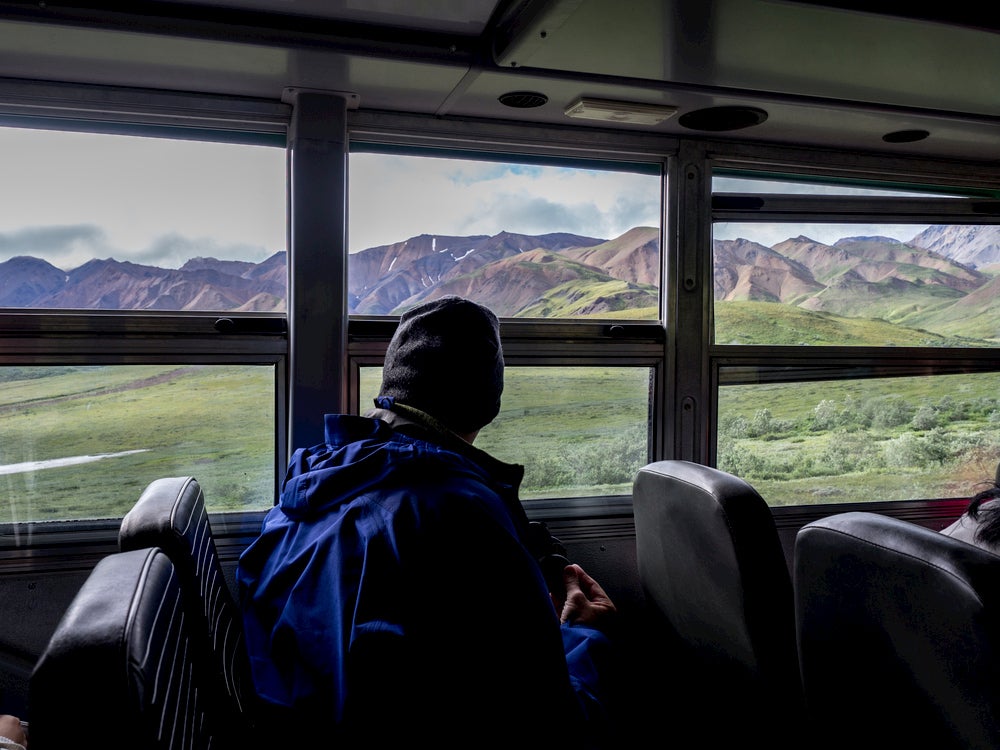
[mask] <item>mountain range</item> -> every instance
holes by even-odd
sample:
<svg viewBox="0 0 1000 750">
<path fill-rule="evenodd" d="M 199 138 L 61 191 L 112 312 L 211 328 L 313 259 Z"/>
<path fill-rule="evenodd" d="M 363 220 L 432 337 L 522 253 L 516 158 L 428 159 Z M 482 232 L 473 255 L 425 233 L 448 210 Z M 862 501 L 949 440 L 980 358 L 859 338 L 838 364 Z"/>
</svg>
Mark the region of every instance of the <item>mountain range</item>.
<svg viewBox="0 0 1000 750">
<path fill-rule="evenodd" d="M 887 237 L 845 237 L 830 246 L 799 235 L 769 247 L 746 239 L 714 241 L 714 297 L 719 302 L 771 302 L 791 305 L 811 313 L 882 320 L 943 335 L 996 339 L 1000 330 L 1000 277 L 993 274 L 1000 266 L 1000 226 L 931 226 L 906 243 Z M 421 300 L 451 293 L 476 298 L 504 317 L 655 317 L 658 303 L 659 229 L 638 226 L 611 240 L 565 233 L 456 236 L 421 235 L 393 244 L 369 248 L 348 256 L 349 311 L 353 314 L 378 315 L 396 314 Z M 15 308 L 283 311 L 286 289 L 286 253 L 280 250 L 261 263 L 194 258 L 175 270 L 110 259 L 90 261 L 66 272 L 37 257 L 17 256 L 0 264 L 0 307 Z"/>
<path fill-rule="evenodd" d="M 287 285 L 285 251 L 280 251 L 261 263 L 195 258 L 188 261 L 179 269 L 167 269 L 111 259 L 93 259 L 70 271 L 64 271 L 41 259 L 28 256 L 16 256 L 0 264 L 0 307 L 66 309 L 263 311 L 284 310 Z"/>
</svg>

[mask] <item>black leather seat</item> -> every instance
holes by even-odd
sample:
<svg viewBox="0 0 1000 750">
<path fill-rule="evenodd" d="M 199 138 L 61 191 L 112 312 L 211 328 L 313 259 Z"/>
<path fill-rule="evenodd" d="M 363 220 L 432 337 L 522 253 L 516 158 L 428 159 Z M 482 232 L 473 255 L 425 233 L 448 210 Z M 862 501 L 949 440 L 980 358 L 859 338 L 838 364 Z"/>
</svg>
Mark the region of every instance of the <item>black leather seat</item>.
<svg viewBox="0 0 1000 750">
<path fill-rule="evenodd" d="M 234 725 L 249 733 L 252 722 L 253 691 L 244 639 L 241 614 L 224 576 L 205 505 L 202 489 L 195 478 L 182 476 L 157 479 L 148 485 L 134 506 L 123 518 L 119 533 L 119 547 L 122 551 L 160 546 L 170 557 L 180 576 L 181 588 L 196 628 L 208 636 L 197 644 L 206 649 L 214 666 L 216 685 L 211 697 L 218 705 L 213 709 L 221 716 L 229 714 Z"/>
<path fill-rule="evenodd" d="M 661 634 L 673 641 L 676 657 L 663 665 L 665 683 L 674 686 L 673 705 L 683 705 L 682 719 L 698 726 L 696 734 L 707 748 L 763 742 L 766 747 L 801 747 L 796 720 L 801 717 L 802 697 L 795 641 L 793 599 L 790 572 L 770 509 L 756 490 L 741 478 L 708 466 L 680 460 L 654 462 L 639 470 L 633 488 L 638 573 L 654 617 L 662 623 Z"/>
<path fill-rule="evenodd" d="M 795 542 L 793 575 L 801 668 L 815 746 L 823 748 L 875 748 L 994 749 L 1000 746 L 1000 556 L 909 522 L 870 512 L 845 512 L 812 522 L 799 529 Z"/>
<path fill-rule="evenodd" d="M 168 556 L 157 548 L 111 554 L 98 563 L 75 596 L 35 666 L 29 682 L 30 742 L 31 750 L 65 750 L 69 748 L 98 747 L 107 750 L 204 750 L 235 747 L 215 723 L 205 699 L 206 665 L 193 655 L 191 624 L 185 615 L 178 576 Z"/>
</svg>

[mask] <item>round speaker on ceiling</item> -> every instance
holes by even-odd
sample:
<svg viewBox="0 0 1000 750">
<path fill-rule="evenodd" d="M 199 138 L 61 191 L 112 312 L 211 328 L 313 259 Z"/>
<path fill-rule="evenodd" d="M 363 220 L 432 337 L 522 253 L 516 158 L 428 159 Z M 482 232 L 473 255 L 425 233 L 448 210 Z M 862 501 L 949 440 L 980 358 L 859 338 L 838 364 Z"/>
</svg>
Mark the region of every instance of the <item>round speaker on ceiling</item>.
<svg viewBox="0 0 1000 750">
<path fill-rule="evenodd" d="M 717 132 L 737 130 L 758 125 L 764 122 L 768 116 L 767 112 L 759 108 L 739 106 L 719 106 L 692 111 L 681 115 L 678 121 L 680 125 L 688 129 Z"/>
</svg>

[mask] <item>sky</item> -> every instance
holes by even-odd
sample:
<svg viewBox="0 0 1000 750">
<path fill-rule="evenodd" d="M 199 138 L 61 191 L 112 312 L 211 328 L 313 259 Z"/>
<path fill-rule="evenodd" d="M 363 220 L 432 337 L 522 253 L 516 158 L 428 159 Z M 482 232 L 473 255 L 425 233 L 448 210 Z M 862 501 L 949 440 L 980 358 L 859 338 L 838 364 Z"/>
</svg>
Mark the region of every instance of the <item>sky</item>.
<svg viewBox="0 0 1000 750">
<path fill-rule="evenodd" d="M 93 258 L 110 258 L 175 268 L 191 257 L 203 256 L 259 262 L 285 247 L 285 156 L 281 148 L 0 127 L 0 262 L 18 254 L 42 258 L 68 271 Z"/>
<path fill-rule="evenodd" d="M 349 245 L 350 252 L 403 240 L 420 234 L 493 235 L 503 231 L 532 234 L 566 231 L 585 236 L 612 239 L 637 226 L 660 226 L 659 178 L 653 175 L 472 161 L 360 153 L 350 156 Z"/>
<path fill-rule="evenodd" d="M 838 240 L 846 237 L 877 236 L 887 237 L 903 242 L 908 242 L 929 225 L 817 224 L 794 224 L 737 223 L 723 224 L 715 225 L 713 239 L 726 240 L 746 238 L 765 246 L 771 247 L 792 237 L 803 236 L 818 242 L 832 245 Z"/>
<path fill-rule="evenodd" d="M 67 271 L 93 258 L 112 258 L 173 269 L 196 256 L 259 262 L 285 247 L 285 154 L 281 148 L 0 127 L 0 262 L 16 255 L 33 255 Z M 659 225 L 659 178 L 640 174 L 355 152 L 349 159 L 349 252 L 396 242 L 421 234 L 490 235 L 503 231 L 531 234 L 563 231 L 610 240 L 633 227 Z M 844 226 L 796 225 L 795 231 L 822 242 L 832 242 L 844 235 Z M 851 227 L 851 234 L 881 234 L 908 241 L 924 227 Z M 756 225 L 754 240 L 770 246 L 790 236 L 789 226 Z M 745 234 L 747 224 L 717 228 L 716 238 L 729 239 Z"/>
<path fill-rule="evenodd" d="M 925 224 L 863 224 L 799 223 L 793 224 L 739 223 L 723 224 L 719 223 L 713 229 L 713 239 L 728 240 L 740 238 L 750 238 L 762 245 L 771 247 L 793 236 L 805 236 L 815 241 L 833 245 L 837 240 L 850 236 L 883 236 L 907 242 L 929 226 Z M 839 186 L 822 186 L 791 183 L 718 178 L 713 182 L 713 190 L 720 192 L 735 192 L 754 193 L 777 192 L 789 194 L 806 193 L 813 195 L 863 195 L 875 192 L 884 196 L 913 194 L 893 191 L 867 191 Z M 790 226 L 794 226 L 794 234 L 790 234 Z"/>
</svg>

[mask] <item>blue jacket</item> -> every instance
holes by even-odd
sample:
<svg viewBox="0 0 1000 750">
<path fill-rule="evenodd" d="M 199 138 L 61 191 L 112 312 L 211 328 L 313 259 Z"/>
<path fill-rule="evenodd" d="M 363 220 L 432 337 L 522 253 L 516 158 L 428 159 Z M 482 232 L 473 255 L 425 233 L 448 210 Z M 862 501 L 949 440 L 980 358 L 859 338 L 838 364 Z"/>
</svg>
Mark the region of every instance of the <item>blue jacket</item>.
<svg viewBox="0 0 1000 750">
<path fill-rule="evenodd" d="M 451 434 L 433 432 L 404 418 L 394 428 L 381 419 L 346 415 L 326 415 L 326 443 L 294 452 L 282 488 L 280 503 L 266 515 L 261 533 L 240 558 L 237 576 L 253 678 L 258 694 L 266 703 L 294 710 L 301 720 L 320 721 L 325 732 L 371 737 L 374 730 L 387 743 L 427 739 L 441 746 L 475 743 L 483 738 L 539 747 L 570 739 L 575 728 L 596 737 L 584 721 L 603 721 L 597 667 L 610 643 L 599 630 L 560 624 L 536 559 L 525 546 L 527 519 L 517 494 L 524 467 L 502 463 Z"/>
</svg>

